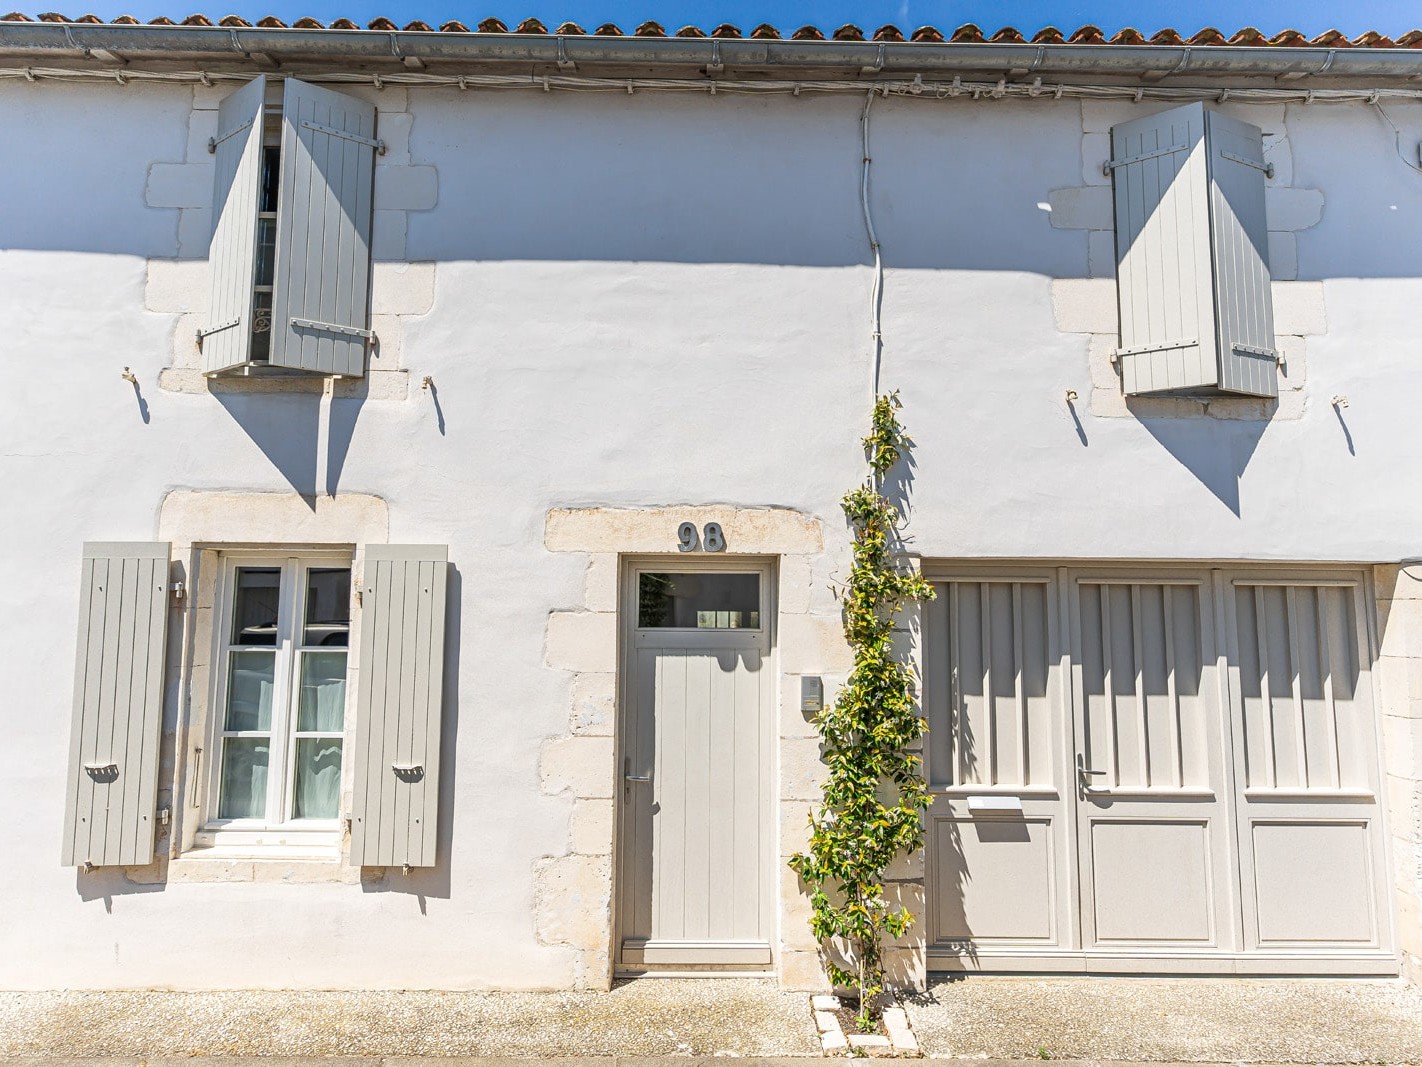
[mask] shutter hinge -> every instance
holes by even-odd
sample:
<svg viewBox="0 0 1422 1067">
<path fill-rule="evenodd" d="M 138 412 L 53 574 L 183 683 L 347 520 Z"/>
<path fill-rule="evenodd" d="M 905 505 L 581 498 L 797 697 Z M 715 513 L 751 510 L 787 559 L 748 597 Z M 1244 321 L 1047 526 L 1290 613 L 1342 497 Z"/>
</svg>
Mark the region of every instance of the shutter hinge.
<svg viewBox="0 0 1422 1067">
<path fill-rule="evenodd" d="M 1273 179 L 1275 172 L 1274 164 L 1255 161 L 1231 152 L 1221 149 L 1219 153 L 1221 157 L 1264 172 L 1267 178 Z"/>
<path fill-rule="evenodd" d="M 198 329 L 196 332 L 196 341 L 197 347 L 201 350 L 205 337 L 238 326 L 242 321 L 240 317 L 207 329 Z"/>
<path fill-rule="evenodd" d="M 209 138 L 207 144 L 208 152 L 211 154 L 215 153 L 218 145 L 224 141 L 240 133 L 249 128 L 253 125 L 253 119 L 248 119 L 231 130 L 219 136 Z"/>
<path fill-rule="evenodd" d="M 1146 153 L 1103 162 L 1102 169 L 1104 176 L 1110 177 L 1115 169 L 1150 159 L 1172 154 L 1191 151 L 1194 145 L 1181 145 L 1156 150 Z"/>
<path fill-rule="evenodd" d="M 1231 350 L 1257 356 L 1275 359 L 1279 366 L 1285 366 L 1285 361 L 1282 353 L 1274 349 L 1240 343 L 1231 343 Z"/>
<path fill-rule="evenodd" d="M 349 336 L 358 336 L 363 338 L 368 342 L 374 339 L 374 335 L 372 331 L 355 327 L 318 321 L 309 319 L 293 317 L 290 321 L 292 328 L 315 330 Z"/>
<path fill-rule="evenodd" d="M 381 155 L 385 154 L 386 147 L 383 141 L 340 129 L 302 120 L 302 127 L 324 134 L 349 140 L 372 147 Z"/>
<path fill-rule="evenodd" d="M 1187 338 L 1158 344 L 1128 349 L 1118 349 L 1111 353 L 1110 359 L 1112 363 L 1116 363 L 1123 356 L 1134 356 L 1186 348 L 1198 345 L 1199 341 L 1195 338 Z"/>
</svg>

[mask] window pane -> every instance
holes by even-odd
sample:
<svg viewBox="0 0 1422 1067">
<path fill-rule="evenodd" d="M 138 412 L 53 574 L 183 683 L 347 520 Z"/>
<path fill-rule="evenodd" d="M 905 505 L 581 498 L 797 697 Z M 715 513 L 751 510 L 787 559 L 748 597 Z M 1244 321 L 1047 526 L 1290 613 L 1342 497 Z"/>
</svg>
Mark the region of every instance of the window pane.
<svg viewBox="0 0 1422 1067">
<path fill-rule="evenodd" d="M 224 729 L 228 731 L 266 731 L 270 729 L 275 663 L 275 652 L 261 651 L 242 652 L 234 650 L 231 654 L 229 675 L 228 696 Z"/>
<path fill-rule="evenodd" d="M 272 319 L 272 292 L 256 292 L 254 296 L 253 330 L 250 360 L 255 363 L 269 362 L 270 354 Z"/>
<path fill-rule="evenodd" d="M 276 146 L 267 146 L 263 148 L 259 204 L 259 212 L 275 213 L 277 208 L 280 166 L 280 148 Z"/>
<path fill-rule="evenodd" d="M 349 568 L 333 569 L 313 569 L 307 570 L 307 587 L 303 644 L 309 646 L 344 646 L 348 645 L 350 615 L 351 573 Z"/>
<path fill-rule="evenodd" d="M 265 818 L 269 743 L 261 739 L 229 739 L 224 740 L 219 809 L 219 818 Z"/>
<path fill-rule="evenodd" d="M 341 739 L 303 738 L 297 740 L 296 753 L 295 793 L 293 800 L 293 819 L 334 819 L 338 816 L 342 749 Z"/>
<path fill-rule="evenodd" d="M 258 219 L 257 240 L 257 258 L 254 283 L 258 286 L 272 286 L 274 281 L 275 240 L 276 232 L 276 219 Z"/>
<path fill-rule="evenodd" d="M 345 687 L 347 652 L 343 651 L 303 652 L 297 730 L 339 733 L 344 728 Z"/>
<path fill-rule="evenodd" d="M 702 573 L 643 573 L 639 582 L 639 626 L 643 628 L 671 628 L 734 629 L 759 627 L 759 574 Z"/>
<path fill-rule="evenodd" d="M 267 646 L 276 645 L 281 570 L 277 568 L 239 568 L 237 575 L 232 639 L 231 643 L 239 645 Z"/>
</svg>

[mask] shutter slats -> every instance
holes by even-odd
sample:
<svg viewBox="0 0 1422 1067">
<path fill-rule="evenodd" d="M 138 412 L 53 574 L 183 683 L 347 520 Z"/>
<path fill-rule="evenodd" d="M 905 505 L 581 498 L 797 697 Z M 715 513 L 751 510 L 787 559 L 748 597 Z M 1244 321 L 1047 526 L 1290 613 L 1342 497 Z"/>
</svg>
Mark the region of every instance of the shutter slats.
<svg viewBox="0 0 1422 1067">
<path fill-rule="evenodd" d="M 278 224 L 279 254 L 274 298 L 272 365 L 327 374 L 359 376 L 364 373 L 367 344 L 363 335 L 321 329 L 315 322 L 366 331 L 369 317 L 370 237 L 372 219 L 376 107 L 359 99 L 290 78 L 285 81 L 282 149 L 283 169 Z"/>
<path fill-rule="evenodd" d="M 1120 317 L 1119 365 L 1125 395 L 1199 390 L 1268 397 L 1277 395 L 1264 196 L 1262 134 L 1257 128 L 1192 104 L 1114 126 L 1111 133 Z"/>
<path fill-rule="evenodd" d="M 1207 231 L 1201 224 L 1207 190 L 1203 105 L 1193 104 L 1113 127 L 1112 150 L 1115 194 L 1118 294 L 1121 309 L 1120 364 L 1126 395 L 1213 385 L 1216 381 L 1209 339 L 1213 336 Z"/>
<path fill-rule="evenodd" d="M 250 358 L 260 180 L 265 77 L 259 76 L 219 104 L 214 169 L 213 232 L 209 248 L 210 296 L 207 324 L 202 328 L 202 361 L 204 373 L 216 373 L 245 363 Z"/>
<path fill-rule="evenodd" d="M 1262 130 L 1212 111 L 1208 116 L 1211 175 L 1211 222 L 1216 252 L 1215 298 L 1220 309 L 1220 387 L 1231 392 L 1266 397 L 1277 396 L 1276 360 L 1271 356 L 1234 347 L 1239 344 L 1273 353 L 1275 349 L 1268 258 Z"/>
<path fill-rule="evenodd" d="M 363 866 L 431 866 L 435 864 L 448 562 L 445 546 L 382 546 L 366 548 L 362 585 L 361 630 L 351 862 Z"/>
<path fill-rule="evenodd" d="M 64 865 L 144 865 L 152 859 L 163 690 L 163 662 L 166 631 L 169 543 L 97 543 L 84 546 L 68 787 L 62 861 Z"/>
</svg>

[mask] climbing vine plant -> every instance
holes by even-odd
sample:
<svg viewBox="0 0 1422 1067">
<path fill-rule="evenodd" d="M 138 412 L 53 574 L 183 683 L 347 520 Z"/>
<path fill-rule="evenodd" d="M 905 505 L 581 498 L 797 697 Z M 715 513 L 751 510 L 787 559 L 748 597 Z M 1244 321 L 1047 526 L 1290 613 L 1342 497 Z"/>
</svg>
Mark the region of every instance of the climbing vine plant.
<svg viewBox="0 0 1422 1067">
<path fill-rule="evenodd" d="M 828 770 L 821 807 L 812 815 L 810 847 L 789 861 L 809 889 L 812 908 L 811 929 L 821 943 L 827 974 L 835 984 L 859 989 L 860 1026 L 868 1030 L 870 1007 L 883 988 L 885 943 L 904 934 L 913 922 L 906 907 L 893 908 L 884 896 L 885 872 L 895 858 L 922 847 L 922 815 L 931 800 L 912 746 L 926 731 L 918 711 L 912 669 L 893 655 L 893 618 L 906 603 L 933 598 L 932 586 L 897 558 L 894 545 L 901 511 L 881 493 L 884 476 L 912 446 L 896 415 L 901 406 L 897 392 L 876 398 L 870 432 L 863 442 L 870 471 L 865 483 L 846 494 L 841 505 L 854 533 L 853 564 L 842 594 L 844 631 L 853 652 L 853 670 L 835 701 L 815 718 Z"/>
</svg>

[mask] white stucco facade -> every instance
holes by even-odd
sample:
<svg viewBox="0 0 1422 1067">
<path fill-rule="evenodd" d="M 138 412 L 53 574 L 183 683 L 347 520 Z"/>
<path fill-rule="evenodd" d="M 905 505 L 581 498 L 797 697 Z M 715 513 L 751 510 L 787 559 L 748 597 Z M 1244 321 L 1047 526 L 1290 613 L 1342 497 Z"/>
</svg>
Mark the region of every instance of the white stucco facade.
<svg viewBox="0 0 1422 1067">
<path fill-rule="evenodd" d="M 0 177 L 0 285 L 7 387 L 0 394 L 1 691 L 0 802 L 10 863 L 1 898 L 0 988 L 559 988 L 605 984 L 610 973 L 619 556 L 674 551 L 677 523 L 720 521 L 731 552 L 773 557 L 778 567 L 780 856 L 794 852 L 818 778 L 817 746 L 798 706 L 798 675 L 822 675 L 831 691 L 849 668 L 830 585 L 846 576 L 849 540 L 838 499 L 863 476 L 860 445 L 870 401 L 870 257 L 860 210 L 860 96 L 701 96 L 350 87 L 376 102 L 387 151 L 377 163 L 372 324 L 379 341 L 364 381 L 286 384 L 203 379 L 191 338 L 207 306 L 211 168 L 205 146 L 224 87 L 0 81 L 0 138 L 27 149 Z M 1422 366 L 1412 312 L 1422 299 L 1422 179 L 1367 104 L 1222 104 L 1265 130 L 1276 331 L 1289 356 L 1277 406 L 1244 399 L 1123 401 L 1108 358 L 1117 331 L 1105 131 L 1156 103 L 889 98 L 873 105 L 871 204 L 884 258 L 882 383 L 900 392 L 915 449 L 907 496 L 912 551 L 924 559 L 1339 562 L 1369 566 L 1378 610 L 1375 675 L 1399 950 L 1413 974 L 1422 955 L 1422 578 L 1422 505 Z M 185 848 L 186 724 L 204 687 L 202 550 L 225 544 L 371 544 L 448 544 L 451 566 L 438 865 L 409 872 L 283 860 L 206 859 Z M 80 871 L 59 866 L 82 541 L 171 541 L 192 593 L 170 616 L 160 802 L 176 812 L 150 867 Z M 816 961 L 793 876 L 783 876 L 776 968 L 789 986 L 815 985 Z M 1388 104 L 1407 157 L 1422 140 L 1422 104 Z M 910 941 L 895 959 L 908 981 L 923 972 L 922 942 Z M 907 864 L 903 891 L 912 903 L 923 868 Z"/>
</svg>

